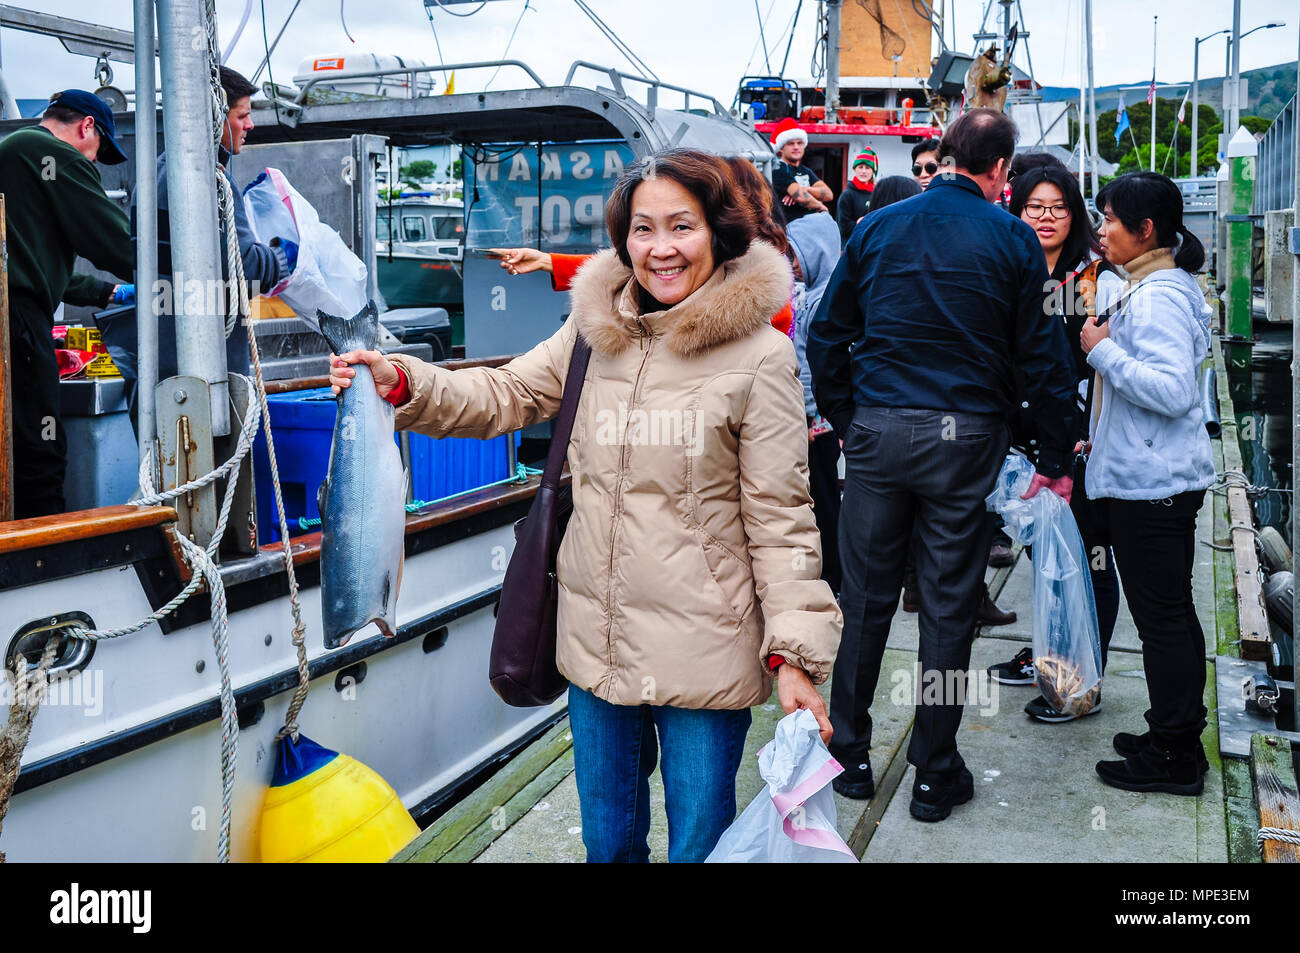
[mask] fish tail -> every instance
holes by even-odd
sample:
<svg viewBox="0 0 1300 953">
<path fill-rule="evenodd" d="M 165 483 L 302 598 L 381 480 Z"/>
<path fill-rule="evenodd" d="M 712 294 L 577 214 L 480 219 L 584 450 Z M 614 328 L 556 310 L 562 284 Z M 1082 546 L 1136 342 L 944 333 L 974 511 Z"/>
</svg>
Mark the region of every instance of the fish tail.
<svg viewBox="0 0 1300 953">
<path fill-rule="evenodd" d="M 379 335 L 379 323 L 378 310 L 372 299 L 356 314 L 349 318 L 331 315 L 319 310 L 317 312 L 318 327 L 335 355 L 355 350 L 374 350 L 377 346 Z"/>
</svg>

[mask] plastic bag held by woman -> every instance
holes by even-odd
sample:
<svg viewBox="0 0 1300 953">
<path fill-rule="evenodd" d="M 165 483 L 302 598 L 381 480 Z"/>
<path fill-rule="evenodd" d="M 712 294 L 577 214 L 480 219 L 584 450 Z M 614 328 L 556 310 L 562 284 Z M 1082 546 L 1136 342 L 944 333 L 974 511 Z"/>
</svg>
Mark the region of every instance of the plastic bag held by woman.
<svg viewBox="0 0 1300 953">
<path fill-rule="evenodd" d="M 1040 492 L 1026 500 L 1021 497 L 1028 489 L 1035 470 L 1026 458 L 1012 454 L 1006 458 L 993 491 L 986 499 L 988 508 L 1003 516 L 1007 533 L 1023 545 L 1032 547 L 1034 572 L 1033 589 L 1033 648 L 1037 685 L 1049 704 L 1059 712 L 1077 715 L 1087 714 L 1099 701 L 1102 665 L 1096 609 L 1085 547 L 1068 504 L 1054 492 Z"/>
<path fill-rule="evenodd" d="M 273 288 L 261 290 L 266 295 L 279 297 L 299 315 L 314 325 L 317 310 L 349 318 L 367 305 L 367 272 L 365 264 L 347 247 L 335 229 L 321 222 L 315 208 L 296 191 L 279 170 L 267 167 L 245 190 L 243 195 L 249 219 L 258 241 L 268 245 L 278 238 L 281 244 L 291 242 L 297 245 L 297 261 L 291 273 Z"/>
<path fill-rule="evenodd" d="M 843 769 L 821 741 L 817 720 L 811 712 L 803 708 L 784 717 L 776 726 L 775 738 L 759 752 L 759 769 L 768 786 L 724 833 L 706 862 L 802 862 L 832 862 L 857 863 L 857 858 L 836 831 L 836 809 L 830 783 Z"/>
</svg>

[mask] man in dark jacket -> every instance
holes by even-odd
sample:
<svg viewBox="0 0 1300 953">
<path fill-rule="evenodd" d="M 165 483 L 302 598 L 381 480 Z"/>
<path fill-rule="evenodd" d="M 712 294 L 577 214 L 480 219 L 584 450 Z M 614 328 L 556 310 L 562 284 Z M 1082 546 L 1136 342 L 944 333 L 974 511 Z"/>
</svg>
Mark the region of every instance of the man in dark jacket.
<svg viewBox="0 0 1300 953">
<path fill-rule="evenodd" d="M 113 113 L 103 101 L 85 90 L 67 90 L 54 96 L 38 125 L 15 132 L 0 142 L 0 192 L 4 193 L 7 220 L 11 389 L 13 396 L 13 442 L 15 517 L 26 518 L 63 512 L 67 448 L 60 415 L 58 367 L 51 334 L 54 313 L 60 302 L 103 307 L 121 287 L 72 271 L 77 255 L 129 282 L 134 271 L 127 216 L 104 192 L 95 162 L 118 164 L 126 158 L 116 143 Z"/>
<path fill-rule="evenodd" d="M 843 635 L 832 682 L 832 752 L 847 769 L 835 782 L 842 794 L 868 798 L 874 791 L 868 755 L 871 738 L 870 707 L 903 576 L 906 551 L 915 526 L 921 598 L 918 701 L 908 759 L 917 768 L 910 813 L 919 820 L 940 821 L 973 795 L 973 780 L 957 750 L 956 740 L 990 534 L 984 506 L 1009 445 L 1007 418 L 1016 394 L 1012 368 L 1023 370 L 1043 448 L 1030 496 L 1046 485 L 1068 500 L 1076 413 L 1070 351 L 1060 324 L 1044 310 L 1048 276 L 1038 238 L 1027 225 L 993 204 L 1004 188 L 1015 141 L 1015 124 L 997 110 L 974 109 L 952 123 L 942 141 L 939 156 L 945 167 L 922 195 L 873 213 L 853 232 L 810 329 L 807 352 L 817 405 L 843 439 L 847 473 L 841 525 Z"/>
<path fill-rule="evenodd" d="M 230 171 L 232 156 L 240 154 L 248 132 L 254 128 L 251 112 L 251 97 L 257 89 L 239 73 L 226 67 L 220 67 L 220 79 L 229 107 L 217 157 L 234 196 L 235 225 L 239 251 L 251 295 L 269 291 L 291 272 L 296 262 L 297 248 L 293 243 L 274 241 L 270 246 L 257 242 L 247 218 L 242 198 L 234 187 Z M 113 328 L 105 330 L 106 340 L 127 352 L 127 359 L 116 361 L 130 388 L 127 401 L 134 421 L 136 411 L 136 338 L 133 314 L 124 314 L 113 320 Z M 158 273 L 161 280 L 170 281 L 172 271 L 170 246 L 169 202 L 166 152 L 157 159 L 158 243 Z M 158 380 L 178 374 L 174 320 L 170 312 L 164 310 L 160 312 Z M 238 326 L 226 341 L 227 367 L 231 373 L 248 373 L 249 361 L 246 329 Z M 224 230 L 217 241 L 222 280 L 229 281 Z M 173 295 L 185 293 L 183 288 L 174 288 Z M 134 220 L 135 207 L 133 195 L 132 214 Z"/>
</svg>

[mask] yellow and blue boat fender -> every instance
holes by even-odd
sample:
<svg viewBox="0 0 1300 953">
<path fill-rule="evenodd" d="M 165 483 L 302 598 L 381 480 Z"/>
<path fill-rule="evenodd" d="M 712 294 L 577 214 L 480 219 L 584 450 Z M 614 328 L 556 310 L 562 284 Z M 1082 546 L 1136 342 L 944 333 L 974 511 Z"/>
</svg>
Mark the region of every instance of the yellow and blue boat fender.
<svg viewBox="0 0 1300 953">
<path fill-rule="evenodd" d="M 269 863 L 304 862 L 386 862 L 419 834 L 419 829 L 392 787 L 372 769 L 350 757 L 320 746 L 300 733 L 297 743 L 288 735 L 279 742 L 275 772 L 263 804 L 260 829 L 261 859 Z"/>
</svg>

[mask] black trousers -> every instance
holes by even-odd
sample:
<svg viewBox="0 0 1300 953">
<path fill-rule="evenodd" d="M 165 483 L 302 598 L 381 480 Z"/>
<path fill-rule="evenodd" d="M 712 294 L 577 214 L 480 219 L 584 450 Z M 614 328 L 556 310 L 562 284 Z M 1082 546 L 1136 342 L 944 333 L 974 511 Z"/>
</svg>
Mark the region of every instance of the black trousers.
<svg viewBox="0 0 1300 953">
<path fill-rule="evenodd" d="M 66 468 L 67 444 L 60 413 L 59 374 L 51 333 L 53 318 L 41 305 L 23 295 L 14 294 L 10 297 L 9 320 L 10 334 L 15 518 L 21 519 L 64 512 L 66 507 L 63 489 Z"/>
<path fill-rule="evenodd" d="M 921 601 L 919 661 L 922 681 L 939 678 L 944 686 L 965 684 L 991 534 L 984 501 L 993 486 L 1010 441 L 1006 425 L 1000 416 L 915 409 L 859 407 L 845 440 L 846 480 L 840 527 L 844 629 L 833 672 L 830 718 L 834 730 L 830 751 L 845 765 L 865 762 L 871 744 L 872 722 L 870 712 L 892 618 L 897 608 L 909 543 L 915 530 L 918 541 L 915 553 Z M 955 745 L 963 710 L 963 696 L 946 690 L 934 695 L 915 684 L 916 714 L 908 757 L 922 779 L 949 778 L 965 765 Z"/>
<path fill-rule="evenodd" d="M 808 456 L 810 479 L 810 491 L 821 541 L 822 555 L 822 578 L 830 585 L 832 592 L 838 595 L 842 584 L 842 576 L 839 549 L 839 524 L 841 509 L 841 494 L 839 484 L 838 462 L 840 457 L 839 436 L 832 431 L 818 437 L 810 443 Z"/>
<path fill-rule="evenodd" d="M 1168 499 L 1147 501 L 1105 500 L 1108 529 L 1123 589 L 1142 644 L 1144 666 L 1151 708 L 1145 714 L 1155 744 L 1181 751 L 1194 750 L 1207 720 L 1203 698 L 1206 670 L 1204 634 L 1194 608 L 1191 579 L 1194 566 L 1196 515 L 1204 499 L 1203 489 L 1180 494 Z"/>
</svg>

